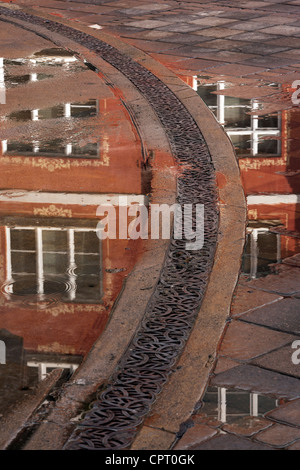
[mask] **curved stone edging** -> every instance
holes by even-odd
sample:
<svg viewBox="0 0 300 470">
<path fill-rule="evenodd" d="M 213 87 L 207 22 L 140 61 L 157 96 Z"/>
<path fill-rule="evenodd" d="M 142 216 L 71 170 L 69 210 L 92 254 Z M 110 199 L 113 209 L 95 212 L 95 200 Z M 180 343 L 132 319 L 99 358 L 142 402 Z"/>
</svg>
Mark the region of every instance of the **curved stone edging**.
<svg viewBox="0 0 300 470">
<path fill-rule="evenodd" d="M 149 406 L 156 399 L 150 392 L 156 383 L 156 392 L 160 391 L 170 372 L 197 315 L 202 301 L 212 263 L 217 237 L 216 191 L 213 181 L 214 169 L 208 157 L 207 149 L 199 129 L 185 107 L 163 83 L 135 62 L 116 53 L 111 63 L 123 72 L 122 67 L 126 67 L 132 75 L 128 77 L 147 98 L 159 116 L 168 134 L 173 150 L 181 164 L 188 165 L 190 169 L 184 169 L 179 181 L 178 193 L 180 203 L 206 203 L 206 213 L 207 217 L 205 227 L 206 244 L 202 253 L 194 254 L 192 261 L 187 263 L 187 257 L 182 244 L 177 242 L 172 243 L 162 277 L 148 309 L 148 316 L 133 343 L 134 352 L 129 351 L 121 366 L 123 374 L 120 383 L 120 373 L 114 377 L 110 391 L 102 393 L 100 401 L 88 415 L 91 423 L 84 421 L 79 434 L 66 448 L 90 447 L 94 441 L 96 448 L 127 447 L 141 421 L 141 417 L 149 412 Z M 164 376 L 158 373 L 159 378 L 154 380 L 150 385 L 142 390 L 137 384 L 133 388 L 129 366 L 132 367 L 132 360 L 135 359 L 135 370 L 145 371 L 144 360 L 139 357 L 137 363 L 135 355 L 148 353 L 148 357 L 153 361 L 147 371 L 152 370 L 158 352 L 160 365 L 165 359 L 161 349 L 149 352 L 149 341 L 165 341 L 168 350 L 167 371 Z M 93 40 L 95 52 L 102 52 L 106 61 L 113 48 L 103 45 L 102 41 Z M 109 408 L 115 408 L 115 402 L 118 403 L 121 420 L 118 418 L 114 429 L 108 422 L 112 419 Z M 174 325 L 171 337 L 162 333 L 164 325 L 161 318 L 167 318 Z M 120 444 L 120 427 L 124 422 L 124 415 L 129 422 L 123 440 Z M 187 283 L 190 283 L 185 301 L 179 305 L 177 296 L 184 291 Z M 133 395 L 139 413 L 132 413 L 126 403 L 131 403 Z M 172 312 L 165 311 L 166 297 Z M 87 39 L 84 33 L 80 33 L 79 38 L 81 42 Z M 178 328 L 178 316 L 183 312 L 182 322 Z M 172 113 L 176 108 L 177 113 L 165 114 L 168 107 Z M 183 122 L 178 126 L 174 116 Z M 199 196 L 198 191 L 199 183 L 203 185 Z M 161 108 L 161 99 L 165 104 L 163 112 Z M 124 370 L 127 374 L 124 388 Z M 98 428 L 102 420 L 102 431 Z M 161 98 L 156 95 L 159 89 Z M 180 282 L 184 277 L 185 285 Z M 118 435 L 117 443 L 115 439 L 117 431 Z M 197 277 L 193 274 L 198 270 Z M 137 391 L 137 386 L 139 395 L 136 399 Z M 194 153 L 190 156 L 191 148 Z M 203 285 L 199 291 L 199 284 Z M 202 167 L 199 172 L 200 163 Z"/>
</svg>

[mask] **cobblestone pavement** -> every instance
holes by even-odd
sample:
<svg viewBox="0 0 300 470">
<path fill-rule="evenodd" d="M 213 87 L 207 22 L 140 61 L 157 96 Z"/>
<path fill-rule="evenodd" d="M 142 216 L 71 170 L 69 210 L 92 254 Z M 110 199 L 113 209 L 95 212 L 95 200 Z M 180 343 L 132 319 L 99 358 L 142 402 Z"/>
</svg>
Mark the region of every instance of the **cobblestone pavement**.
<svg viewBox="0 0 300 470">
<path fill-rule="evenodd" d="M 223 338 L 220 342 L 216 365 L 204 398 L 189 421 L 183 424 L 175 449 L 281 449 L 300 450 L 300 370 L 297 353 L 300 330 L 299 310 L 300 304 L 300 257 L 296 255 L 275 266 L 273 273 L 261 278 L 249 280 L 246 276 L 241 275 L 233 300 L 232 307 Z M 204 74 L 229 80 L 238 86 L 243 83 L 243 97 L 265 96 L 266 83 L 273 80 L 279 83 L 290 83 L 300 78 L 300 0 L 284 2 L 276 0 L 262 1 L 193 1 L 157 0 L 153 2 L 137 0 L 75 1 L 19 0 L 19 4 L 34 7 L 41 11 L 99 28 L 120 37 L 125 41 L 146 52 L 181 76 L 188 77 Z M 270 111 L 291 107 L 290 96 L 281 92 L 265 100 Z M 300 237 L 294 233 L 295 240 Z"/>
</svg>

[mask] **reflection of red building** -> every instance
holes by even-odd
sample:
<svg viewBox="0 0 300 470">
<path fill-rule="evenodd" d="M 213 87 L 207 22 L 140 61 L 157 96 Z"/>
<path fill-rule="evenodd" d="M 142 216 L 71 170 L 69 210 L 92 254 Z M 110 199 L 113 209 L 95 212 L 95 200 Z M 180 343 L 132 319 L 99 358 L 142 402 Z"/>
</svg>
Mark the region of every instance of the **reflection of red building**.
<svg viewBox="0 0 300 470">
<path fill-rule="evenodd" d="M 299 252 L 300 245 L 299 238 L 289 235 L 299 233 L 300 216 L 299 211 L 300 204 L 299 195 L 300 191 L 299 178 L 299 147 L 297 150 L 298 136 L 297 124 L 300 114 L 299 110 L 291 110 L 281 112 L 281 155 L 277 157 L 259 155 L 254 158 L 240 157 L 239 162 L 243 184 L 247 198 L 250 237 L 254 247 L 258 247 L 252 237 L 263 237 L 270 242 L 273 237 L 273 253 L 275 252 L 275 245 L 277 245 L 277 261 Z M 257 231 L 258 221 L 260 226 L 260 235 Z M 270 261 L 276 261 L 276 257 L 272 256 Z M 271 245 L 268 250 L 272 250 Z"/>
<path fill-rule="evenodd" d="M 300 232 L 299 203 L 300 186 L 299 181 L 299 157 L 300 153 L 299 138 L 300 114 L 299 108 L 263 116 L 259 100 L 254 100 L 230 96 L 230 88 L 225 80 L 216 81 L 212 78 L 204 77 L 182 77 L 186 83 L 195 89 L 214 114 L 217 120 L 223 125 L 235 148 L 239 163 L 244 190 L 247 197 L 249 226 L 243 268 L 245 272 L 250 273 L 252 277 L 265 272 L 269 264 L 275 262 L 299 252 L 299 239 L 293 235 Z"/>
<path fill-rule="evenodd" d="M 39 369 L 39 378 L 56 365 L 73 369 L 90 349 L 105 327 L 115 301 L 122 287 L 125 277 L 129 274 L 139 255 L 139 240 L 99 240 L 96 234 L 97 219 L 96 214 L 97 207 L 107 199 L 117 203 L 119 195 L 128 195 L 129 200 L 144 202 L 144 183 L 140 141 L 124 107 L 112 94 L 103 99 L 97 98 L 82 102 L 76 99 L 65 104 L 45 107 L 36 105 L 36 109 L 13 114 L 13 90 L 6 94 L 10 117 L 15 120 L 16 133 L 12 134 L 9 128 L 1 138 L 0 153 L 0 280 L 4 292 L 0 297 L 0 329 L 20 338 L 27 357 L 27 367 Z M 43 132 L 43 119 L 47 119 L 56 131 L 55 139 L 50 140 Z M 19 135 L 28 120 L 33 138 L 25 141 Z"/>
</svg>

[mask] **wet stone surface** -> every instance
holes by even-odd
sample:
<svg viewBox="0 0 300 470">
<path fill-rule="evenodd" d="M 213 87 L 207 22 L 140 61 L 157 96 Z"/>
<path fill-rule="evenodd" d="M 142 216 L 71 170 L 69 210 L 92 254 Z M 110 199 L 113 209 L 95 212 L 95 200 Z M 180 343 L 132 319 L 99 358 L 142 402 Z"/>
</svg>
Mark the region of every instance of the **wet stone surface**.
<svg viewBox="0 0 300 470">
<path fill-rule="evenodd" d="M 3 52 L 6 56 L 0 60 L 0 88 L 4 93 L 6 102 L 1 104 L 0 161 L 1 174 L 0 185 L 0 285 L 0 340 L 5 346 L 5 363 L 0 370 L 0 418 L 5 419 L 11 410 L 26 397 L 34 396 L 35 387 L 54 369 L 64 370 L 62 382 L 67 381 L 78 368 L 104 329 L 115 301 L 123 285 L 143 250 L 137 241 L 129 240 L 102 242 L 97 235 L 97 206 L 112 193 L 134 196 L 137 200 L 144 201 L 144 176 L 141 146 L 134 127 L 125 108 L 109 87 L 71 53 L 26 32 L 23 44 L 19 29 L 11 25 L 6 28 L 6 39 L 14 42 L 12 55 L 7 47 Z"/>
<path fill-rule="evenodd" d="M 179 178 L 178 191 L 178 201 L 183 204 L 189 202 L 206 202 L 206 213 L 204 227 L 206 235 L 203 249 L 189 255 L 186 263 L 187 255 L 184 251 L 185 241 L 172 242 L 162 274 L 162 278 L 155 294 L 153 303 L 149 308 L 141 331 L 136 334 L 130 352 L 123 360 L 120 370 L 107 390 L 98 396 L 98 401 L 80 424 L 66 448 L 84 448 L 96 445 L 97 448 L 115 447 L 120 448 L 127 447 L 133 437 L 136 430 L 165 381 L 170 370 L 184 344 L 200 304 L 213 260 L 218 222 L 214 175 L 209 153 L 202 136 L 192 118 L 175 95 L 153 75 L 139 65 L 101 41 L 86 34 L 80 34 L 68 27 L 25 14 L 20 11 L 12 14 L 20 19 L 31 20 L 38 24 L 67 36 L 97 52 L 131 79 L 137 87 L 149 100 L 156 111 L 171 141 L 171 147 L 180 165 L 190 165 Z M 109 419 L 109 426 L 106 419 L 107 407 L 117 405 L 117 409 Z M 137 368 L 139 372 L 133 383 L 131 369 Z M 124 430 L 115 441 L 115 435 L 121 425 Z M 140 355 L 148 355 L 147 368 Z M 171 311 L 162 312 L 167 304 L 171 306 Z M 102 437 L 97 430 L 99 426 L 103 426 Z M 128 417 L 119 416 L 125 409 Z M 158 368 L 159 373 L 154 375 L 152 370 Z M 181 322 L 178 308 L 183 312 Z M 189 293 L 185 295 L 186 287 L 190 288 Z M 176 119 L 180 116 L 180 128 Z M 193 147 L 193 159 L 189 152 Z M 172 114 L 167 113 L 172 107 Z"/>
<path fill-rule="evenodd" d="M 150 54 L 173 70 L 201 96 L 228 134 L 235 148 L 248 204 L 248 226 L 240 280 L 233 299 L 231 315 L 240 320 L 229 322 L 211 383 L 219 389 L 209 390 L 204 400 L 204 407 L 193 418 L 194 426 L 189 427 L 177 447 L 206 449 L 242 449 L 299 448 L 298 431 L 300 424 L 298 413 L 299 379 L 298 365 L 292 362 L 293 349 L 290 340 L 298 334 L 299 264 L 295 256 L 299 251 L 299 135 L 299 107 L 291 102 L 294 80 L 299 79 L 299 5 L 294 1 L 292 6 L 278 2 L 248 2 L 246 12 L 237 7 L 236 2 L 229 1 L 221 5 L 213 3 L 188 3 L 166 5 L 158 0 L 154 5 L 144 5 L 132 0 L 126 6 L 107 1 L 104 5 L 90 5 L 86 2 L 76 3 L 76 12 L 55 3 L 51 7 L 53 11 L 66 18 L 78 19 L 87 24 L 98 24 Z M 8 75 L 8 88 L 25 87 L 30 74 L 23 63 L 24 76 L 20 70 L 20 64 L 10 62 L 9 67 L 19 67 Z M 42 83 L 49 78 L 54 67 L 48 67 L 36 75 L 36 80 Z M 173 141 L 174 148 L 184 142 L 179 134 Z M 154 85 L 143 76 L 145 88 Z M 26 4 L 36 6 L 35 0 L 25 0 Z M 166 126 L 170 131 L 172 123 L 164 120 Z M 174 103 L 167 100 L 163 105 L 170 106 Z M 115 57 L 113 63 L 117 64 L 120 57 Z M 120 266 L 107 266 L 109 270 Z M 285 405 L 284 400 L 294 400 Z M 182 122 L 178 114 L 179 128 Z M 54 144 L 47 142 L 48 149 Z M 43 9 L 48 12 L 49 4 Z"/>
</svg>

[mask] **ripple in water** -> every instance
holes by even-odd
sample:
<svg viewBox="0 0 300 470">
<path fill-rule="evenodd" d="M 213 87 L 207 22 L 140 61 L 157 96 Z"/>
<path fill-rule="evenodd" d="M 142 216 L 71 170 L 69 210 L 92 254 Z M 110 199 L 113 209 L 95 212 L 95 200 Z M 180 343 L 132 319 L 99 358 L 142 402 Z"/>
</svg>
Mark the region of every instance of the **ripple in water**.
<svg viewBox="0 0 300 470">
<path fill-rule="evenodd" d="M 47 309 L 57 305 L 59 303 L 63 302 L 64 297 L 70 292 L 74 285 L 67 279 L 63 277 L 59 278 L 57 276 L 54 278 L 43 278 L 42 282 L 42 294 L 41 291 L 41 287 L 37 282 L 35 276 L 28 276 L 24 277 L 18 277 L 18 279 L 12 279 L 8 281 L 1 286 L 1 293 L 11 302 L 19 304 L 27 308 L 41 309 Z"/>
</svg>

